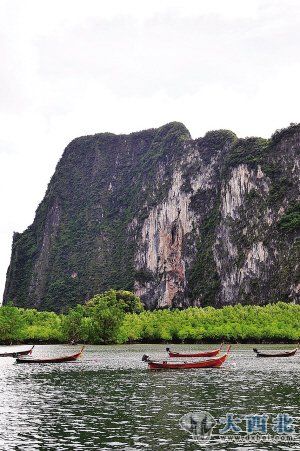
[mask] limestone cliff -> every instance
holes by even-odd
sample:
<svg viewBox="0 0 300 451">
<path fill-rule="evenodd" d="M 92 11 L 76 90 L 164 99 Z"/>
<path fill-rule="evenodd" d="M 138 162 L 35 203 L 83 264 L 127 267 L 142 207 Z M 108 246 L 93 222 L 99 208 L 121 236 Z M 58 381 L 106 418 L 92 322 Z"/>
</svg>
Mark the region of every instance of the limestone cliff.
<svg viewBox="0 0 300 451">
<path fill-rule="evenodd" d="M 192 140 L 186 128 L 181 123 L 170 123 L 158 129 L 153 129 L 127 135 L 101 134 L 74 139 L 66 149 L 50 182 L 44 199 L 38 207 L 34 223 L 22 234 L 14 234 L 11 262 L 8 270 L 4 301 L 13 300 L 16 305 L 44 309 L 62 310 L 111 287 L 133 289 L 149 308 L 174 306 L 235 304 L 239 302 L 260 304 L 279 300 L 298 302 L 300 297 L 300 125 L 292 125 L 288 128 L 275 132 L 270 140 L 258 138 L 238 139 L 234 133 L 224 130 L 209 132 L 202 138 Z"/>
</svg>

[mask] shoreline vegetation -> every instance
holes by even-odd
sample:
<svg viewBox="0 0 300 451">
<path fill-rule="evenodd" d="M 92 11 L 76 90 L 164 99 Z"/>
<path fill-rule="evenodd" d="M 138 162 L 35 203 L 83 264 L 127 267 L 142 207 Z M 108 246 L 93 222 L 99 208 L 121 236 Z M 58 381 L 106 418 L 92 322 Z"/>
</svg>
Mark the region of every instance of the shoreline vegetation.
<svg viewBox="0 0 300 451">
<path fill-rule="evenodd" d="M 291 343 L 298 342 L 300 338 L 300 305 L 291 304 L 282 302 L 261 306 L 253 305 L 242 305 L 228 306 L 218 309 L 211 307 L 190 307 L 184 310 L 176 309 L 161 309 L 149 311 L 145 310 L 139 298 L 129 291 L 119 290 L 111 290 L 102 294 L 97 295 L 83 305 L 78 305 L 64 314 L 15 307 L 11 304 L 0 308 L 0 344 L 4 345 L 11 344 L 33 343 L 37 344 L 72 343 L 105 344 L 150 343 L 217 343 L 224 341 L 239 343 Z"/>
</svg>

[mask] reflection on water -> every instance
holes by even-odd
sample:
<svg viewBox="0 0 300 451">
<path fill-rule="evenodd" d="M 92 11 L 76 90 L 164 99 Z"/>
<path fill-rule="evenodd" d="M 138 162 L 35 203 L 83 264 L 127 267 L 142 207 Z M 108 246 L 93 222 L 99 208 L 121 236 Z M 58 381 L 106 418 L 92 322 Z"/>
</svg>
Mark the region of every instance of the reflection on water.
<svg viewBox="0 0 300 451">
<path fill-rule="evenodd" d="M 219 369 L 168 371 L 149 371 L 141 360 L 144 352 L 158 358 L 166 358 L 165 345 L 132 345 L 128 346 L 88 346 L 82 360 L 72 363 L 29 365 L 17 365 L 12 358 L 0 358 L 0 451 L 13 450 L 31 451 L 38 450 L 177 450 L 195 450 L 199 449 L 220 450 L 300 450 L 300 423 L 299 373 L 300 363 L 300 354 L 288 359 L 257 359 L 249 346 L 235 346 L 230 359 Z M 241 416 L 248 414 L 268 414 L 274 417 L 279 413 L 287 413 L 295 419 L 296 439 L 290 444 L 280 444 L 265 443 L 258 445 L 243 445 L 223 444 L 211 442 L 209 446 L 204 447 L 192 440 L 192 436 L 180 428 L 179 419 L 187 412 L 207 410 L 216 419 L 225 416 L 228 411 Z M 73 354 L 78 347 L 58 346 L 36 346 L 34 356 Z M 182 346 L 175 349 L 204 349 L 208 346 Z"/>
</svg>

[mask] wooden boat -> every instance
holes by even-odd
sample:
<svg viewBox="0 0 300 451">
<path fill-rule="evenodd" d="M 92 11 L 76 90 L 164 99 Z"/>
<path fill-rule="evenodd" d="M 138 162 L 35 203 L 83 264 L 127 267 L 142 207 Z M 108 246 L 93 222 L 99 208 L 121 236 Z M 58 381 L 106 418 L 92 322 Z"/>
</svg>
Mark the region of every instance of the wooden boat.
<svg viewBox="0 0 300 451">
<path fill-rule="evenodd" d="M 17 357 L 16 359 L 16 363 L 30 363 L 28 364 L 37 363 L 52 363 L 71 362 L 76 361 L 82 354 L 85 347 L 84 345 L 79 352 L 75 354 L 68 356 L 56 357 L 46 358 L 42 358 L 22 357 Z"/>
<path fill-rule="evenodd" d="M 0 357 L 13 357 L 15 358 L 20 355 L 31 355 L 32 351 L 34 347 L 34 345 L 29 349 L 21 351 L 17 351 L 11 352 L 0 353 Z"/>
<path fill-rule="evenodd" d="M 148 363 L 148 369 L 186 369 L 205 368 L 220 367 L 224 363 L 227 358 L 230 351 L 231 346 L 229 344 L 227 351 L 222 356 L 213 358 L 212 359 L 192 362 L 174 362 L 166 361 L 160 362 L 151 360 L 147 355 L 142 356 L 142 360 Z"/>
<path fill-rule="evenodd" d="M 204 351 L 196 353 L 182 353 L 171 351 L 170 348 L 166 348 L 166 350 L 171 358 L 180 357 L 213 357 L 217 355 L 218 355 L 222 348 L 223 344 L 223 342 L 218 349 L 210 351 Z"/>
<path fill-rule="evenodd" d="M 253 351 L 256 353 L 257 357 L 290 357 L 295 355 L 298 349 L 298 347 L 290 351 L 284 351 L 276 353 L 266 353 L 258 351 L 256 348 L 253 348 Z"/>
</svg>

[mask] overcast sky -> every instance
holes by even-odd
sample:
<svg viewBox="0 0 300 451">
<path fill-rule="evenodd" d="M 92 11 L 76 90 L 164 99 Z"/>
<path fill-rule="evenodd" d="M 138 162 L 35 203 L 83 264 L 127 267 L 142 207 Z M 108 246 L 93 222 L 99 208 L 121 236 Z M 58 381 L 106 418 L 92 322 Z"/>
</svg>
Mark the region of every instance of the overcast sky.
<svg viewBox="0 0 300 451">
<path fill-rule="evenodd" d="M 107 131 L 125 133 L 158 126 L 174 120 L 184 123 L 195 139 L 209 130 L 223 128 L 231 129 L 241 137 L 255 135 L 268 137 L 278 128 L 288 126 L 290 122 L 300 122 L 299 108 L 300 100 L 299 82 L 300 78 L 300 2 L 296 0 L 150 0 L 106 0 L 0 0 L 0 52 L 1 56 L 0 85 L 0 193 L 1 197 L 0 260 L 0 291 L 3 292 L 7 267 L 9 263 L 13 231 L 22 232 L 33 220 L 36 207 L 42 199 L 48 182 L 65 147 L 74 137 Z"/>
</svg>

